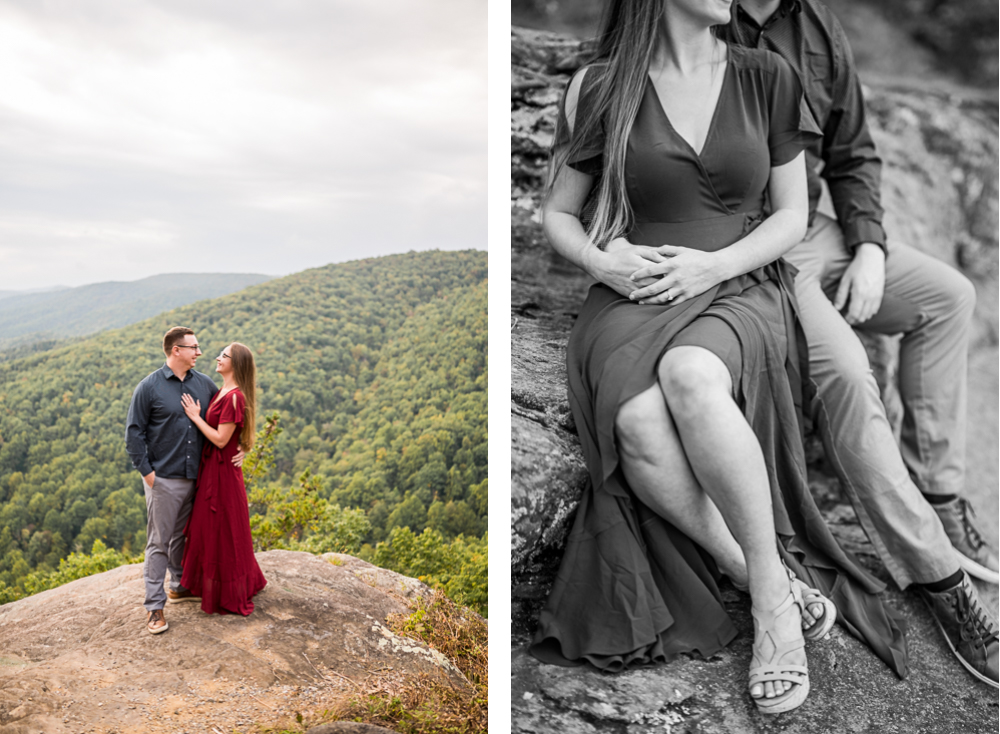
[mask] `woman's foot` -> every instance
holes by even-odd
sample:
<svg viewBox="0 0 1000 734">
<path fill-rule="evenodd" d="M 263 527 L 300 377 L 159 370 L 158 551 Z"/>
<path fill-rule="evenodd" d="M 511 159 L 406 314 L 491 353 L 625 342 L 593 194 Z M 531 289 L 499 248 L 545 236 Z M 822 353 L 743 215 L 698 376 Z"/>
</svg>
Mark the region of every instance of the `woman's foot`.
<svg viewBox="0 0 1000 734">
<path fill-rule="evenodd" d="M 836 618 L 836 608 L 834 604 L 817 590 L 809 587 L 792 573 L 804 602 L 801 610 L 802 628 L 805 638 L 811 640 L 820 639 L 831 630 Z M 749 595 L 749 579 L 745 569 L 725 573 L 732 584 L 738 591 Z"/>
<path fill-rule="evenodd" d="M 810 640 L 821 639 L 830 632 L 836 620 L 837 614 L 837 608 L 833 602 L 816 589 L 809 587 L 800 579 L 795 578 L 794 582 L 798 587 L 803 601 L 802 608 L 802 628 L 805 639 Z"/>
<path fill-rule="evenodd" d="M 793 576 L 789 573 L 784 585 L 785 597 L 776 603 L 781 594 L 759 594 L 751 610 L 755 629 L 749 684 L 749 692 L 762 713 L 780 713 L 794 709 L 803 703 L 809 691 L 809 680 L 801 624 L 802 597 Z M 763 609 L 757 606 L 759 600 Z"/>
</svg>

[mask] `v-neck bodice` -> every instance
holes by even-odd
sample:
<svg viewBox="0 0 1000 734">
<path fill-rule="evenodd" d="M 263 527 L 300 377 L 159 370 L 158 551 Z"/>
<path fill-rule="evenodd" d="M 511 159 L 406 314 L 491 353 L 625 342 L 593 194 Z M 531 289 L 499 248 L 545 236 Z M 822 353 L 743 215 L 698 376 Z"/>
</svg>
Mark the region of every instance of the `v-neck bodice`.
<svg viewBox="0 0 1000 734">
<path fill-rule="evenodd" d="M 754 217 L 762 212 L 771 168 L 791 161 L 820 131 L 803 101 L 799 80 L 786 61 L 769 52 L 730 45 L 725 74 L 711 122 L 700 155 L 673 127 L 648 75 L 642 98 L 629 138 L 625 164 L 626 189 L 633 212 L 636 228 L 628 238 L 638 244 L 664 244 L 659 241 L 643 241 L 648 223 L 687 223 L 744 215 Z M 595 135 L 568 164 L 585 173 L 599 177 L 603 171 L 604 138 Z M 581 86 L 576 119 L 588 113 L 604 69 L 598 65 L 590 66 Z M 570 141 L 564 119 L 556 144 Z M 717 249 L 732 242 L 714 242 L 704 249 Z"/>
<path fill-rule="evenodd" d="M 727 58 L 724 63 L 723 71 L 717 98 L 710 117 L 700 151 L 696 151 L 693 144 L 689 141 L 678 131 L 673 122 L 652 79 L 652 75 L 648 73 L 646 77 L 648 87 L 652 88 L 652 95 L 664 119 L 666 125 L 672 133 L 684 143 L 695 157 L 700 157 L 712 140 L 717 118 L 719 114 L 720 104 L 728 83 L 730 65 Z"/>
</svg>

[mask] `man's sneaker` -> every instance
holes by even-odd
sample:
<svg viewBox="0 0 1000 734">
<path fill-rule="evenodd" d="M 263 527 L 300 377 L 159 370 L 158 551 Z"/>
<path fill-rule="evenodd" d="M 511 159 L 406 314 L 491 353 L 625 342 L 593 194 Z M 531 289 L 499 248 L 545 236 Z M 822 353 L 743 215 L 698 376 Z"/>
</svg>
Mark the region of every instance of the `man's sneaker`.
<svg viewBox="0 0 1000 734">
<path fill-rule="evenodd" d="M 967 670 L 979 679 L 998 689 L 998 630 L 996 621 L 981 602 L 968 574 L 963 573 L 961 581 L 955 586 L 938 593 L 931 592 L 917 586 L 952 651 Z"/>
<path fill-rule="evenodd" d="M 168 630 L 168 625 L 165 620 L 164 614 L 162 609 L 149 612 L 147 618 L 147 630 L 152 634 L 159 634 Z"/>
<path fill-rule="evenodd" d="M 194 595 L 190 590 L 182 589 L 177 591 L 169 590 L 167 592 L 168 603 L 176 603 L 188 601 L 201 601 L 201 597 Z"/>
<path fill-rule="evenodd" d="M 957 498 L 947 503 L 933 505 L 956 552 L 956 557 L 961 568 L 971 575 L 983 581 L 994 584 L 1000 583 L 1000 577 L 997 552 L 986 543 L 977 529 L 973 524 L 970 517 L 975 514 L 971 506 L 965 499 Z"/>
</svg>

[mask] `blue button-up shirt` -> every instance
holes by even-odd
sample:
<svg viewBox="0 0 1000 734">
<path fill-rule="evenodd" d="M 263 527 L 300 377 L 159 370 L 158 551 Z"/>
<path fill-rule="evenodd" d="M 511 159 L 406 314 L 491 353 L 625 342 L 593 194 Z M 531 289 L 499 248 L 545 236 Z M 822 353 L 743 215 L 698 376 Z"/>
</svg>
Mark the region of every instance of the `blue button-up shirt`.
<svg viewBox="0 0 1000 734">
<path fill-rule="evenodd" d="M 201 414 L 203 418 L 218 389 L 209 376 L 191 369 L 182 382 L 166 364 L 141 381 L 133 393 L 127 417 L 126 434 L 126 448 L 133 465 L 144 477 L 153 471 L 160 477 L 195 479 L 198 471 L 203 443 L 203 435 L 185 413 L 181 401 L 181 395 L 186 393 L 201 402 Z"/>
</svg>

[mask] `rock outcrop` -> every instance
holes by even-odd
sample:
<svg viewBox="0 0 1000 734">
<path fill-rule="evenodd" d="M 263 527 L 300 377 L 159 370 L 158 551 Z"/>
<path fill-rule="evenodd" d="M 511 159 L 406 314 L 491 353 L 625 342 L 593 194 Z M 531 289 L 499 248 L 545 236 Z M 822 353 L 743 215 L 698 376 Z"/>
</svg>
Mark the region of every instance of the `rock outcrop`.
<svg viewBox="0 0 1000 734">
<path fill-rule="evenodd" d="M 446 657 L 418 642 L 395 635 L 385 624 L 387 614 L 409 612 L 407 601 L 430 593 L 423 584 L 348 556 L 272 551 L 256 555 L 269 584 L 255 599 L 255 610 L 250 617 L 203 615 L 197 603 L 169 604 L 165 611 L 170 630 L 154 637 L 144 630 L 142 565 L 123 566 L 0 607 L 0 734 L 47 734 L 89 732 L 132 734 L 152 732 L 252 731 L 252 725 L 293 726 L 299 712 L 308 720 L 353 693 L 371 672 L 390 670 L 402 677 L 429 673 L 446 676 L 459 687 L 468 684 Z"/>
<path fill-rule="evenodd" d="M 889 592 L 889 599 L 909 620 L 914 674 L 901 684 L 863 646 L 837 628 L 822 648 L 810 646 L 810 667 L 819 681 L 808 711 L 765 723 L 742 692 L 750 653 L 747 634 L 711 661 L 685 659 L 664 667 L 607 677 L 585 669 L 560 669 L 540 665 L 523 652 L 540 605 L 546 596 L 579 495 L 588 480 L 566 400 L 565 349 L 569 331 L 591 281 L 585 274 L 556 255 L 545 242 L 536 217 L 562 88 L 591 51 L 587 44 L 549 33 L 512 30 L 512 283 L 511 287 L 512 417 L 512 545 L 514 641 L 512 706 L 515 732 L 546 732 L 555 730 L 640 732 L 869 731 L 894 725 L 895 705 L 910 710 L 900 731 L 983 731 L 996 729 L 996 692 L 970 679 L 948 652 L 924 609 L 912 593 Z M 866 88 L 870 124 L 883 161 L 883 200 L 889 234 L 959 268 L 975 282 L 979 294 L 973 345 L 995 363 L 997 336 L 997 109 L 995 101 L 964 100 L 936 92 L 881 86 Z M 823 471 L 822 451 L 815 439 L 809 446 L 811 487 L 828 521 L 845 546 L 887 579 L 834 478 Z M 895 383 L 897 339 L 862 335 L 891 418 L 899 424 L 901 409 Z M 743 630 L 751 631 L 746 598 L 730 591 L 731 614 Z M 985 468 L 992 480 L 980 490 L 991 495 L 986 507 L 996 507 L 996 460 Z M 987 431 L 996 431 L 995 408 L 989 407 Z M 996 610 L 996 589 L 987 590 L 988 603 Z M 933 711 L 948 714 L 935 722 Z"/>
</svg>

